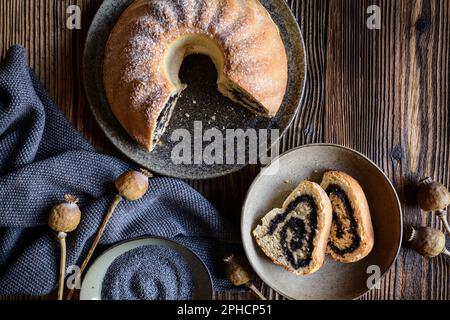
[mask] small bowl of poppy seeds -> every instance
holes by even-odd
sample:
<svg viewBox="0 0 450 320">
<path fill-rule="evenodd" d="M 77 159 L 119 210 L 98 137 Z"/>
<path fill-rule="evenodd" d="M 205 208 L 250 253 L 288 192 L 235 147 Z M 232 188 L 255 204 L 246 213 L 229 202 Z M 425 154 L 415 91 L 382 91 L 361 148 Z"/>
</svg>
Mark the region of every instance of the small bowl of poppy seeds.
<svg viewBox="0 0 450 320">
<path fill-rule="evenodd" d="M 213 291 L 211 278 L 209 272 L 204 264 L 193 252 L 177 243 L 166 239 L 150 237 L 127 241 L 114 246 L 103 253 L 92 265 L 86 274 L 82 284 L 80 295 L 80 300 L 207 300 L 212 298 Z"/>
</svg>

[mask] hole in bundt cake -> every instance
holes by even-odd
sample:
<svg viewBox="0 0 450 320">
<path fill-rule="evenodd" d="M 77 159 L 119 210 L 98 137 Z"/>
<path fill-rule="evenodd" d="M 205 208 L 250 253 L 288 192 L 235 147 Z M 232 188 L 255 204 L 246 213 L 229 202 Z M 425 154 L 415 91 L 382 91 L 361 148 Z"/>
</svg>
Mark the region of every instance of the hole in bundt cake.
<svg viewBox="0 0 450 320">
<path fill-rule="evenodd" d="M 328 194 L 333 205 L 333 217 L 330 235 L 329 244 L 330 249 L 335 253 L 342 256 L 346 254 L 354 252 L 360 245 L 361 239 L 357 229 L 358 225 L 349 199 L 346 193 L 337 185 L 330 185 L 326 190 L 327 194 Z"/>
<path fill-rule="evenodd" d="M 280 230 L 280 238 L 279 240 L 285 256 L 292 266 L 296 269 L 307 267 L 311 263 L 312 257 L 312 252 L 314 244 L 314 239 L 316 235 L 317 221 L 317 207 L 313 197 L 309 195 L 301 195 L 291 202 L 285 212 L 279 214 L 271 221 L 268 232 L 269 235 L 273 235 L 276 230 Z"/>
</svg>

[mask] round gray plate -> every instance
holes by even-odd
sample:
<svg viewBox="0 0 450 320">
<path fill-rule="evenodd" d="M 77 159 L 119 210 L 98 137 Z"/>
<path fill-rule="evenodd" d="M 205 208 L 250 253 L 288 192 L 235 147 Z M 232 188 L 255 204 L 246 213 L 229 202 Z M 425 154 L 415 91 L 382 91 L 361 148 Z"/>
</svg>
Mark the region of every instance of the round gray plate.
<svg viewBox="0 0 450 320">
<path fill-rule="evenodd" d="M 195 296 L 195 300 L 208 300 L 212 299 L 213 290 L 211 277 L 208 270 L 201 260 L 191 251 L 178 243 L 165 239 L 154 237 L 147 237 L 123 242 L 110 248 L 97 258 L 89 269 L 83 281 L 80 293 L 80 300 L 101 300 L 102 283 L 108 268 L 115 259 L 126 252 L 141 246 L 156 245 L 165 246 L 178 252 L 185 260 L 191 269 L 194 278 Z"/>
<path fill-rule="evenodd" d="M 171 132 L 180 127 L 193 133 L 194 121 L 202 121 L 204 131 L 214 127 L 225 133 L 226 129 L 280 129 L 280 137 L 287 129 L 297 113 L 304 89 L 306 68 L 305 50 L 302 36 L 295 18 L 284 0 L 261 0 L 262 4 L 266 7 L 279 27 L 288 54 L 289 72 L 289 79 L 287 91 L 282 107 L 274 119 L 265 119 L 254 116 L 251 112 L 223 97 L 216 89 L 216 71 L 209 58 L 202 56 L 191 56 L 186 58 L 180 73 L 181 80 L 189 85 L 178 102 L 169 125 L 162 139 L 162 144 L 156 147 L 152 153 L 147 152 L 130 138 L 113 115 L 106 98 L 103 83 L 103 62 L 105 46 L 109 35 L 118 18 L 133 0 L 105 0 L 94 18 L 87 36 L 83 60 L 83 73 L 85 89 L 88 101 L 95 118 L 106 135 L 119 150 L 141 166 L 163 175 L 189 179 L 204 179 L 218 177 L 241 169 L 244 164 L 226 165 L 175 165 L 171 159 L 171 151 L 176 143 L 170 140 Z"/>
<path fill-rule="evenodd" d="M 393 264 L 401 247 L 402 233 L 402 216 L 400 203 L 394 188 L 389 180 L 381 170 L 371 161 L 360 153 L 341 146 L 317 144 L 304 146 L 288 152 L 276 159 L 256 178 L 249 191 L 244 204 L 242 212 L 241 230 L 243 243 L 246 254 L 252 266 L 261 279 L 279 293 L 290 299 L 354 299 L 368 291 L 367 279 L 375 270 L 379 271 L 379 276 L 383 276 Z M 338 170 L 346 172 L 358 180 L 365 192 L 369 204 L 375 236 L 375 244 L 371 253 L 364 259 L 358 262 L 349 264 L 338 263 L 328 257 L 321 269 L 312 275 L 304 276 L 296 276 L 271 262 L 258 247 L 253 238 L 251 232 L 260 222 L 262 217 L 273 208 L 282 206 L 283 201 L 301 181 L 306 179 L 320 183 L 324 172 L 330 170 Z"/>
</svg>

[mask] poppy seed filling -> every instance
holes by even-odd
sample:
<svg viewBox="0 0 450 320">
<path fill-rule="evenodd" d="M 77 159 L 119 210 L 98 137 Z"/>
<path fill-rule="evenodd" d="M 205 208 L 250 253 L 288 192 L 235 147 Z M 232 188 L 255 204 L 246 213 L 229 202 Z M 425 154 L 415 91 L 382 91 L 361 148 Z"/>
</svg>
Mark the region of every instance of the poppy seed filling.
<svg viewBox="0 0 450 320">
<path fill-rule="evenodd" d="M 174 108 L 178 99 L 178 94 L 171 96 L 168 101 L 164 107 L 157 120 L 157 127 L 156 127 L 153 139 L 153 144 L 157 144 L 160 139 L 164 133 L 169 123 Z"/>
<path fill-rule="evenodd" d="M 277 215 L 271 222 L 268 232 L 269 235 L 273 235 L 280 226 L 282 224 L 280 231 L 280 244 L 283 250 L 284 255 L 291 265 L 296 269 L 307 267 L 312 262 L 312 254 L 317 225 L 317 206 L 313 197 L 309 195 L 301 195 L 291 202 L 285 211 Z M 288 217 L 301 203 L 306 203 L 310 210 L 304 219 L 297 217 Z M 297 258 L 298 254 L 300 254 L 302 258 Z"/>
<path fill-rule="evenodd" d="M 328 245 L 333 252 L 342 256 L 353 252 L 360 247 L 361 239 L 357 229 L 358 225 L 356 221 L 353 208 L 347 195 L 338 185 L 331 185 L 325 190 L 332 200 L 334 195 L 343 205 L 345 211 L 344 214 L 346 221 L 341 220 L 342 216 L 336 212 L 337 206 L 333 202 L 333 218 L 332 222 L 333 226 Z M 350 245 L 344 246 L 337 244 L 346 237 L 351 239 Z"/>
</svg>

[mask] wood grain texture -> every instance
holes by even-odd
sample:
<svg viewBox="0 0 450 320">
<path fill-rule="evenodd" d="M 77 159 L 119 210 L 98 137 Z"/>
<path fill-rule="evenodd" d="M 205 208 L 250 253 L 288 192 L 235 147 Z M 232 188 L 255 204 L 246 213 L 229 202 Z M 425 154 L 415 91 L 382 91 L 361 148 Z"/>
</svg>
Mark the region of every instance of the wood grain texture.
<svg viewBox="0 0 450 320">
<path fill-rule="evenodd" d="M 423 214 L 417 207 L 414 194 L 416 181 L 423 176 L 429 175 L 450 186 L 449 166 L 450 162 L 450 109 L 449 102 L 450 80 L 450 0 L 286 0 L 301 24 L 308 53 L 308 72 L 305 96 L 299 115 L 281 143 L 281 152 L 306 143 L 321 142 L 338 143 L 355 149 L 370 157 L 385 171 L 394 183 L 402 201 L 405 224 L 441 226 L 435 216 Z M 21 44 L 28 49 L 30 64 L 63 112 L 80 132 L 101 151 L 122 157 L 107 140 L 95 122 L 85 100 L 81 75 L 82 54 L 84 39 L 91 20 L 102 0 L 0 0 L 0 54 L 2 58 L 12 44 Z M 448 258 L 442 257 L 427 261 L 405 247 L 393 268 L 384 279 L 380 290 L 372 290 L 362 299 L 450 299 L 450 267 Z M 238 227 L 241 205 L 250 184 L 258 172 L 258 167 L 250 166 L 239 172 L 222 178 L 205 181 L 187 181 L 203 194 Z M 66 7 L 71 4 L 78 4 L 82 11 L 82 29 L 74 31 L 66 29 Z M 370 30 L 366 27 L 367 7 L 374 4 L 381 6 L 382 30 Z M 216 299 L 242 299 L 255 298 L 250 293 L 216 293 Z M 274 291 L 258 281 L 256 282 L 270 299 L 282 299 Z"/>
</svg>

